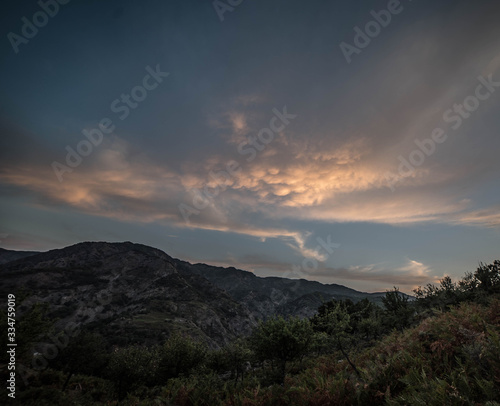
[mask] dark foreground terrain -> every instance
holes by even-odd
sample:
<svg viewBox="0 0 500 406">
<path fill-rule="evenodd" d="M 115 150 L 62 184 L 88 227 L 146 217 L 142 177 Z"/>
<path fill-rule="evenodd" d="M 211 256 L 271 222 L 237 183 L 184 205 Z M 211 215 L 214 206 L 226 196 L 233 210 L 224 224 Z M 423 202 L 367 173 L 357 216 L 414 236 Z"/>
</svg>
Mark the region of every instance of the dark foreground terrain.
<svg viewBox="0 0 500 406">
<path fill-rule="evenodd" d="M 8 403 L 27 405 L 275 405 L 499 405 L 500 393 L 500 261 L 481 265 L 456 284 L 446 276 L 438 286 L 429 285 L 415 290 L 415 297 L 409 297 L 394 289 L 381 294 L 366 294 L 338 285 L 323 285 L 316 282 L 278 278 L 261 278 L 241 270 L 189 263 L 172 258 L 160 250 L 132 243 L 83 243 L 45 253 L 0 251 L 2 297 L 13 294 L 16 316 L 15 329 L 16 385 L 15 398 Z M 5 343 L 11 322 L 3 308 L 0 319 Z M 0 366 L 4 383 L 10 378 L 7 358 Z"/>
</svg>

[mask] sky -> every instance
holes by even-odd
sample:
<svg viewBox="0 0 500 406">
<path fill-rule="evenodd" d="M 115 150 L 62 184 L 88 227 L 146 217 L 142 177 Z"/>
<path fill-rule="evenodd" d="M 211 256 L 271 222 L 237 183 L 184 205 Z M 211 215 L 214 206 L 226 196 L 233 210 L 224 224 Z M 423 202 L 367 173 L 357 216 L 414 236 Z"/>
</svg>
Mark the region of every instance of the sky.
<svg viewBox="0 0 500 406">
<path fill-rule="evenodd" d="M 150 245 L 186 261 L 247 269 L 259 276 L 279 276 L 342 284 L 365 292 L 383 291 L 396 286 L 406 292 L 449 275 L 456 280 L 482 263 L 500 259 L 500 114 L 500 3 L 495 1 L 407 0 L 373 1 L 223 0 L 135 1 L 23 0 L 1 4 L 2 40 L 0 44 L 0 247 L 19 250 L 48 250 L 86 241 L 130 241 Z"/>
</svg>

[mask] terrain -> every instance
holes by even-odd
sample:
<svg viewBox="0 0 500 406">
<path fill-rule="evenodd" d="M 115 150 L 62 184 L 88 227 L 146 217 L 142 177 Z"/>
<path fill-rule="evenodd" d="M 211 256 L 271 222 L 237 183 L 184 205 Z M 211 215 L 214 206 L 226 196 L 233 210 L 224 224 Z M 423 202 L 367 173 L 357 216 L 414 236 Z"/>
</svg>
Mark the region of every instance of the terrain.
<svg viewBox="0 0 500 406">
<path fill-rule="evenodd" d="M 220 347 L 240 336 L 247 336 L 260 320 L 275 315 L 311 317 L 321 304 L 332 299 L 351 299 L 354 303 L 365 298 L 379 303 L 384 293 L 363 293 L 340 285 L 273 277 L 262 278 L 244 270 L 189 263 L 172 257 L 160 250 L 140 244 L 130 243 L 84 242 L 64 248 L 41 253 L 0 250 L 1 275 L 0 290 L 2 294 L 24 292 L 28 296 L 23 305 L 26 309 L 35 303 L 48 303 L 50 312 L 48 316 L 59 319 L 55 327 L 61 329 L 70 322 L 80 323 L 98 331 L 113 344 L 122 345 L 138 343 L 149 344 L 159 342 L 176 331 L 207 343 L 212 347 Z"/>
<path fill-rule="evenodd" d="M 500 261 L 484 264 L 455 282 L 447 275 L 437 284 L 414 289 L 415 297 L 403 294 L 396 288 L 384 293 L 379 307 L 377 294 L 365 294 L 342 286 L 276 278 L 260 278 L 243 270 L 188 263 L 171 257 L 161 250 L 133 243 L 87 242 L 48 252 L 32 254 L 1 264 L 0 293 L 15 293 L 16 319 L 0 309 L 0 325 L 6 343 L 9 329 L 15 324 L 15 373 L 18 387 L 14 404 L 43 406 L 100 404 L 105 405 L 255 405 L 472 405 L 499 406 L 500 389 Z M 0 376 L 8 382 L 10 365 L 4 362 L 0 364 Z M 318 300 L 323 301 L 317 309 L 312 308 Z"/>
</svg>

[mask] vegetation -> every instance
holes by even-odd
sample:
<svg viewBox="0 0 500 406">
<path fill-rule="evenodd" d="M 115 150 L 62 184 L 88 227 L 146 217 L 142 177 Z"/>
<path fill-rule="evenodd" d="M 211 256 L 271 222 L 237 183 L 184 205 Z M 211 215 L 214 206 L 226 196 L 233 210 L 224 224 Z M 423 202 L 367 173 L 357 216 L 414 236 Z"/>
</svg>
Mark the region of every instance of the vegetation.
<svg viewBox="0 0 500 406">
<path fill-rule="evenodd" d="M 312 344 L 314 333 L 310 321 L 306 319 L 302 320 L 297 318 L 293 318 L 286 320 L 282 317 L 268 319 L 266 322 L 260 322 L 250 338 L 249 343 L 257 359 L 262 362 L 270 361 L 273 370 L 276 361 L 278 370 L 277 382 L 283 384 L 285 377 L 287 363 L 296 359 L 300 359 L 309 352 Z"/>
<path fill-rule="evenodd" d="M 456 283 L 446 276 L 438 286 L 428 285 L 415 290 L 415 299 L 404 295 L 396 288 L 387 292 L 381 308 L 365 300 L 355 303 L 349 300 L 325 302 L 311 320 L 277 317 L 262 321 L 249 338 L 242 338 L 223 348 L 214 350 L 185 336 L 172 335 L 161 346 L 108 348 L 98 335 L 82 332 L 70 342 L 48 366 L 18 392 L 16 402 L 27 405 L 272 405 L 499 405 L 500 393 L 500 260 L 490 264 L 480 264 L 477 270 Z M 28 314 L 37 325 L 37 334 L 42 335 L 46 329 L 41 309 Z M 40 337 L 31 337 L 34 343 Z"/>
</svg>

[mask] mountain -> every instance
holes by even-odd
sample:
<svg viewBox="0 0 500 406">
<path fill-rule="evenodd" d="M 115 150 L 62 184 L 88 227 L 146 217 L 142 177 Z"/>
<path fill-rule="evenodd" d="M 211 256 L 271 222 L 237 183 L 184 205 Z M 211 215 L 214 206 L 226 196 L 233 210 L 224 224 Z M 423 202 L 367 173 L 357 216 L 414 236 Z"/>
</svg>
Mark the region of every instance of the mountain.
<svg viewBox="0 0 500 406">
<path fill-rule="evenodd" d="M 33 251 L 18 251 L 8 250 L 1 248 L 0 249 L 0 265 L 9 262 L 22 258 L 23 258 L 37 254 L 39 252 Z"/>
<path fill-rule="evenodd" d="M 40 253 L 1 250 L 1 271 L 0 292 L 4 294 L 29 291 L 24 308 L 35 302 L 48 302 L 51 316 L 59 319 L 56 327 L 61 329 L 70 322 L 81 323 L 99 331 L 114 344 L 153 343 L 174 332 L 181 332 L 205 341 L 215 348 L 239 336 L 248 334 L 259 320 L 277 314 L 310 317 L 322 303 L 333 298 L 357 301 L 365 298 L 378 302 L 384 293 L 370 294 L 364 293 L 336 284 L 326 285 L 312 281 L 271 277 L 263 278 L 239 269 L 217 267 L 204 264 L 193 264 L 173 258 L 162 251 L 145 245 L 130 243 L 84 242 L 72 246 Z"/>
<path fill-rule="evenodd" d="M 56 327 L 63 328 L 71 322 L 80 322 L 98 330 L 116 344 L 126 344 L 138 342 L 155 342 L 175 331 L 179 331 L 208 342 L 213 346 L 225 344 L 238 335 L 249 333 L 256 321 L 246 308 L 202 277 L 192 274 L 180 274 L 176 268 L 176 260 L 159 250 L 139 244 L 120 243 L 87 242 L 60 249 L 37 254 L 1 265 L 0 290 L 3 294 L 17 292 L 24 288 L 31 290 L 27 303 L 42 302 L 49 303 L 52 316 L 60 319 Z"/>
<path fill-rule="evenodd" d="M 333 299 L 350 299 L 356 302 L 365 298 L 375 302 L 380 303 L 385 293 L 365 293 L 337 284 L 323 284 L 319 282 L 302 279 L 293 279 L 274 277 L 259 277 L 250 272 L 237 269 L 233 267 L 228 268 L 216 267 L 204 264 L 195 264 L 183 263 L 179 266 L 180 272 L 187 271 L 202 276 L 216 286 L 224 290 L 235 300 L 245 305 L 256 318 L 265 318 L 272 314 L 295 315 L 306 317 L 312 316 L 323 302 Z"/>
</svg>

